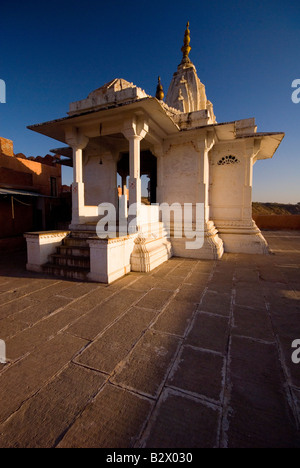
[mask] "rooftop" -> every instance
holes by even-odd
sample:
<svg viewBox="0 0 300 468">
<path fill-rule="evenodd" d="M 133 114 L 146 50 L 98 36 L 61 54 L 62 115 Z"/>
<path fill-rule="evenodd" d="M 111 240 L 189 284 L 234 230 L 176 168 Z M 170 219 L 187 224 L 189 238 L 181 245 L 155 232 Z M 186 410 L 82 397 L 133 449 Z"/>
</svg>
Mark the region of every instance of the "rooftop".
<svg viewBox="0 0 300 468">
<path fill-rule="evenodd" d="M 140 447 L 163 448 L 222 447 L 299 447 L 300 401 L 300 365 L 292 362 L 292 342 L 300 337 L 299 307 L 300 291 L 300 231 L 264 233 L 272 250 L 272 255 L 225 254 L 222 261 L 203 261 L 173 258 L 149 274 L 132 273 L 110 285 L 71 282 L 26 272 L 23 255 L 2 255 L 0 261 L 0 338 L 6 341 L 8 364 L 0 364 L 0 393 L 6 397 L 0 399 L 0 447 Z"/>
</svg>

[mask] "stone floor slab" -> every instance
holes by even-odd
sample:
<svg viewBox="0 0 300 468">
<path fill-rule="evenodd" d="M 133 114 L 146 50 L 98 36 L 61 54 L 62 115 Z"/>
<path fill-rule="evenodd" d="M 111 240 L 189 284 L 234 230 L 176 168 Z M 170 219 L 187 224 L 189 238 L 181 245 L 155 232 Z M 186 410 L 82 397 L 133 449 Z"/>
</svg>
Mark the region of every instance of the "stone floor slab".
<svg viewBox="0 0 300 468">
<path fill-rule="evenodd" d="M 176 352 L 181 342 L 177 337 L 155 333 L 148 331 L 135 347 L 124 363 L 121 364 L 116 371 L 116 375 L 113 377 L 112 381 L 117 384 L 144 394 L 151 397 L 157 397 L 168 376 L 168 372 L 176 354 Z"/>
<path fill-rule="evenodd" d="M 155 313 L 151 310 L 134 307 L 110 327 L 95 341 L 87 348 L 77 360 L 80 363 L 103 372 L 111 373 L 117 364 L 124 359 L 155 317 Z"/>
<path fill-rule="evenodd" d="M 150 422 L 145 435 L 143 446 L 147 448 L 168 449 L 171 447 L 174 449 L 181 448 L 212 448 L 217 446 L 217 433 L 219 418 L 219 410 L 214 406 L 210 406 L 197 399 L 170 389 L 166 389 L 161 396 L 158 406 Z"/>
<path fill-rule="evenodd" d="M 278 313 L 272 306 L 270 310 L 272 321 L 276 334 L 283 337 L 289 338 L 293 341 L 295 339 L 300 339 L 300 306 L 299 310 L 291 305 L 286 306 Z"/>
<path fill-rule="evenodd" d="M 208 273 L 200 271 L 196 271 L 194 270 L 184 281 L 184 283 L 196 286 L 197 287 L 201 285 L 206 286 L 210 276 L 210 273 Z"/>
<path fill-rule="evenodd" d="M 114 290 L 101 286 L 91 291 L 85 296 L 79 299 L 72 303 L 70 307 L 73 309 L 80 310 L 84 309 L 85 312 L 87 312 L 103 302 L 114 295 Z M 119 296 L 124 297 L 125 295 L 125 291 L 121 291 Z M 129 295 L 127 292 L 127 299 Z"/>
<path fill-rule="evenodd" d="M 25 355 L 26 353 L 31 352 L 36 348 L 73 322 L 82 315 L 83 311 L 68 309 L 68 311 L 61 312 L 51 315 L 44 320 L 40 321 L 33 326 L 27 328 L 13 337 L 7 340 L 6 344 L 7 350 L 7 356 L 9 360 L 15 360 Z"/>
<path fill-rule="evenodd" d="M 176 335 L 183 337 L 185 334 L 195 312 L 197 305 L 189 302 L 175 300 L 173 298 L 169 304 L 158 317 L 152 327 L 156 330 L 171 334 Z"/>
<path fill-rule="evenodd" d="M 205 293 L 201 302 L 200 309 L 203 311 L 210 312 L 214 314 L 225 316 L 229 317 L 231 309 L 231 294 L 212 291 L 209 288 Z"/>
<path fill-rule="evenodd" d="M 127 448 L 133 447 L 144 427 L 147 420 L 153 404 L 152 402 L 140 396 L 108 384 L 104 388 L 98 395 L 96 399 L 89 405 L 66 434 L 58 446 L 61 448 Z"/>
<path fill-rule="evenodd" d="M 39 390 L 42 386 L 71 360 L 73 356 L 88 343 L 80 338 L 63 335 L 57 335 L 56 337 L 40 346 L 36 353 L 31 354 L 9 367 L 0 374 L 0 393 L 2 397 L 0 401 L 0 423 L 3 422 L 13 413 L 31 396 Z"/>
<path fill-rule="evenodd" d="M 137 304 L 137 306 L 150 309 L 161 310 L 163 307 L 171 297 L 173 293 L 172 291 L 168 290 L 163 290 L 155 288 L 154 288 L 147 293 Z"/>
<path fill-rule="evenodd" d="M 223 389 L 224 369 L 224 359 L 221 355 L 191 347 L 192 346 L 184 346 L 181 350 L 168 379 L 167 385 L 195 394 L 201 397 L 203 397 L 220 402 L 222 398 Z"/>
<path fill-rule="evenodd" d="M 24 310 L 28 307 L 32 306 L 35 302 L 31 300 L 27 297 L 23 298 L 20 298 L 9 303 L 2 305 L 0 309 L 0 320 L 7 317 L 11 316 L 19 312 Z"/>
<path fill-rule="evenodd" d="M 93 283 L 78 283 L 74 281 L 74 284 L 59 294 L 64 297 L 74 299 L 79 298 L 84 295 L 87 294 L 95 289 L 95 284 Z M 100 286 L 96 284 L 96 288 Z"/>
<path fill-rule="evenodd" d="M 288 404 L 283 383 L 284 376 L 279 364 L 275 344 L 268 344 L 233 336 L 231 350 L 231 363 L 230 372 L 231 392 L 230 405 L 233 410 L 228 419 L 229 427 L 227 435 L 229 447 L 237 446 L 244 447 L 261 448 L 292 447 L 296 443 L 293 416 Z"/>
<path fill-rule="evenodd" d="M 267 312 L 260 309 L 256 310 L 238 306 L 234 306 L 233 311 L 233 334 L 245 336 L 272 342 L 274 339 L 271 322 Z"/>
<path fill-rule="evenodd" d="M 201 302 L 203 295 L 204 290 L 205 288 L 205 284 L 199 285 L 201 284 L 197 285 L 183 284 L 180 288 L 178 292 L 175 297 L 175 300 L 183 301 L 192 303 L 197 304 Z"/>
<path fill-rule="evenodd" d="M 261 286 L 258 282 L 256 283 L 252 283 L 251 285 L 246 283 L 237 283 L 235 287 L 236 293 L 235 300 L 235 304 L 239 306 L 250 307 L 250 308 L 266 310 L 265 299 L 262 290 Z"/>
<path fill-rule="evenodd" d="M 56 296 L 52 296 L 48 298 L 31 306 L 23 311 L 14 316 L 16 319 L 21 321 L 28 325 L 32 326 L 33 325 L 40 320 L 50 315 L 54 312 L 68 305 L 72 300 L 62 297 Z"/>
<path fill-rule="evenodd" d="M 139 278 L 132 284 L 130 284 L 130 289 L 135 290 L 143 291 L 147 292 L 154 287 L 161 283 L 160 282 L 159 280 L 151 276 L 143 276 Z"/>
<path fill-rule="evenodd" d="M 73 364 L 70 364 L 42 390 L 24 403 L 17 412 L 14 413 L 9 420 L 0 427 L 0 447 L 13 448 L 50 448 L 56 445 L 58 440 L 62 437 L 65 432 L 75 420 L 78 415 L 82 412 L 90 401 L 99 391 L 107 378 L 103 375 Z"/>
<path fill-rule="evenodd" d="M 292 387 L 292 396 L 294 401 L 297 419 L 298 421 L 298 425 L 300 425 L 300 388 Z M 300 436 L 298 437 L 299 443 L 299 449 L 300 447 Z"/>
<path fill-rule="evenodd" d="M 229 319 L 225 317 L 215 316 L 204 313 L 198 312 L 189 333 L 186 338 L 186 343 L 192 346 L 206 349 L 222 353 L 225 353 L 227 345 L 229 329 L 228 331 Z"/>
<path fill-rule="evenodd" d="M 46 294 L 48 288 L 59 283 L 60 282 L 53 280 L 54 281 L 37 280 L 33 282 L 32 281 L 29 285 L 28 281 L 21 287 L 17 287 L 7 292 L 0 294 L 0 306 L 7 303 L 28 295 L 29 295 L 30 299 L 35 299 L 36 294 L 41 291 Z"/>
<path fill-rule="evenodd" d="M 166 277 L 159 279 L 159 282 L 158 282 L 156 287 L 160 289 L 175 291 L 177 289 L 181 286 L 183 282 L 183 278 L 179 276 L 175 276 L 171 273 L 166 276 Z"/>
<path fill-rule="evenodd" d="M 123 290 L 117 294 L 115 290 L 113 290 L 113 295 L 106 300 L 102 300 L 99 305 L 88 312 L 85 308 L 85 314 L 77 321 L 69 327 L 67 332 L 82 337 L 89 340 L 94 340 L 98 334 L 104 331 L 104 329 L 112 323 L 141 298 L 145 293 L 144 291 L 134 290 Z M 81 307 L 77 307 L 79 311 Z"/>
</svg>

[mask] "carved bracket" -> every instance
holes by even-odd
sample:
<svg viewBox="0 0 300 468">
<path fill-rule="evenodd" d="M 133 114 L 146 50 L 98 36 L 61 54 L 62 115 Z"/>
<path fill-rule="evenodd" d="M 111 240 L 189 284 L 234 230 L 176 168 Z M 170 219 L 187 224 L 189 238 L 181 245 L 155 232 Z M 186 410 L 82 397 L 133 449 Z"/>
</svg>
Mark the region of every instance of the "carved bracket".
<svg viewBox="0 0 300 468">
<path fill-rule="evenodd" d="M 84 149 L 87 145 L 89 141 L 89 138 L 82 134 L 78 128 L 76 127 L 68 126 L 66 127 L 65 128 L 65 137 L 67 144 L 73 148 L 78 149 Z"/>
<path fill-rule="evenodd" d="M 147 118 L 139 117 L 135 115 L 134 117 L 125 121 L 123 127 L 122 132 L 127 139 L 129 140 L 133 138 L 142 140 L 147 134 L 149 130 L 149 126 Z"/>
</svg>

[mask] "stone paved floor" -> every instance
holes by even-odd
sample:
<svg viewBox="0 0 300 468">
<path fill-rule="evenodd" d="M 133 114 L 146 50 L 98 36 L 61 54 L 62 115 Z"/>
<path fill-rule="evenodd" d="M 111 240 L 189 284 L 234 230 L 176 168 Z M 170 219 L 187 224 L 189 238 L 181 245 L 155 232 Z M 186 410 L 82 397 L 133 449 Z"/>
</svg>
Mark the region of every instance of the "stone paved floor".
<svg viewBox="0 0 300 468">
<path fill-rule="evenodd" d="M 44 277 L 24 271 L 24 255 L 2 255 L 0 263 L 0 338 L 6 341 L 8 364 L 0 366 L 0 447 L 139 447 L 162 448 L 223 447 L 299 447 L 300 401 L 300 365 L 291 363 L 292 341 L 300 338 L 300 232 L 270 232 L 265 234 L 275 255 L 266 256 L 226 254 L 221 261 L 199 261 L 174 258 L 148 275 L 133 273 L 109 286 L 74 282 Z"/>
</svg>

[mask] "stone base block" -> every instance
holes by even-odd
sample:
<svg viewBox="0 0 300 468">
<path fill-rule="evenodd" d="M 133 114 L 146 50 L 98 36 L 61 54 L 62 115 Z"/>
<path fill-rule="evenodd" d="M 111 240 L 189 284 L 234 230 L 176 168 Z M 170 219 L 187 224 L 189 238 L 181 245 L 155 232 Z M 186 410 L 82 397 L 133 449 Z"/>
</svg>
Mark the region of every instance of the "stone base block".
<svg viewBox="0 0 300 468">
<path fill-rule="evenodd" d="M 43 271 L 41 266 L 48 262 L 48 259 L 51 254 L 55 253 L 56 247 L 60 246 L 63 239 L 69 235 L 70 231 L 49 231 L 45 232 L 32 232 L 24 234 L 27 242 L 27 264 L 26 266 L 27 270 L 32 271 L 39 272 Z"/>
<path fill-rule="evenodd" d="M 136 234 L 122 237 L 110 239 L 102 239 L 96 238 L 88 241 L 90 249 L 90 273 L 87 275 L 89 280 L 97 282 L 110 283 L 120 278 L 131 271 L 130 256 L 133 249 L 134 241 Z"/>
<path fill-rule="evenodd" d="M 225 252 L 232 253 L 266 254 L 268 254 L 269 250 L 268 245 L 260 230 L 256 225 L 254 221 L 252 221 L 246 224 L 238 226 L 239 225 L 230 226 L 226 225 L 220 226 L 218 225 L 219 234 L 224 244 L 224 248 Z"/>
<path fill-rule="evenodd" d="M 262 254 L 268 254 L 269 250 L 268 245 L 265 239 L 261 233 L 246 234 L 234 233 L 221 233 L 220 235 L 222 238 L 224 245 L 225 252 L 234 253 Z"/>
<path fill-rule="evenodd" d="M 156 239 L 152 237 L 147 238 L 140 234 L 134 241 L 134 246 L 133 251 L 131 255 L 131 270 L 138 272 L 149 272 L 151 271 L 169 259 L 172 255 L 172 249 L 170 241 L 167 238 L 163 237 Z"/>
<path fill-rule="evenodd" d="M 204 232 L 200 233 L 196 236 L 197 242 L 195 244 L 195 248 L 193 248 L 193 243 L 195 240 L 186 237 L 178 238 L 171 236 L 171 242 L 174 256 L 182 257 L 200 259 L 220 259 L 224 253 L 223 240 L 219 237 L 218 232 L 214 225 L 212 221 L 207 222 L 205 227 Z"/>
</svg>

